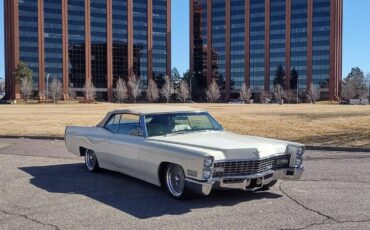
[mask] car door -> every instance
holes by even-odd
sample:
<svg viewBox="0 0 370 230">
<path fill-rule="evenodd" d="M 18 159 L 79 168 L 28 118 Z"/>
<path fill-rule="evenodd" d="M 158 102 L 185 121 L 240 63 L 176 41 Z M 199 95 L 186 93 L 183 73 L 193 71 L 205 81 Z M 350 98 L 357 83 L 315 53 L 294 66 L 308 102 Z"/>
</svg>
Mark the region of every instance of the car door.
<svg viewBox="0 0 370 230">
<path fill-rule="evenodd" d="M 94 143 L 96 154 L 100 167 L 111 170 L 116 170 L 116 168 L 113 164 L 114 161 L 110 158 L 112 157 L 108 146 L 108 140 L 109 140 L 116 134 L 118 129 L 118 125 L 120 121 L 121 114 L 112 114 L 104 126 L 105 131 L 103 136 L 96 136 L 90 138 L 90 142 Z"/>
<path fill-rule="evenodd" d="M 117 131 L 108 141 L 108 146 L 111 157 L 111 161 L 117 168 L 117 170 L 129 175 L 137 177 L 140 175 L 139 171 L 139 160 L 140 146 L 142 146 L 144 141 L 143 132 L 140 126 L 140 116 L 132 114 L 121 114 L 120 121 L 118 125 Z"/>
</svg>

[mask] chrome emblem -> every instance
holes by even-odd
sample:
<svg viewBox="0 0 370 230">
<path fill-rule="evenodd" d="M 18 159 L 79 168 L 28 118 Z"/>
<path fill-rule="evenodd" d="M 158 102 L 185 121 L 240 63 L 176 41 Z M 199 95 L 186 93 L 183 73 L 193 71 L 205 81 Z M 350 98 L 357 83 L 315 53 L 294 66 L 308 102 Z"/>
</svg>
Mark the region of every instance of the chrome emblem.
<svg viewBox="0 0 370 230">
<path fill-rule="evenodd" d="M 252 153 L 257 157 L 259 157 L 259 151 L 258 150 L 253 152 Z"/>
<path fill-rule="evenodd" d="M 215 173 L 223 172 L 224 170 L 224 168 L 222 167 L 215 167 L 214 170 Z"/>
</svg>

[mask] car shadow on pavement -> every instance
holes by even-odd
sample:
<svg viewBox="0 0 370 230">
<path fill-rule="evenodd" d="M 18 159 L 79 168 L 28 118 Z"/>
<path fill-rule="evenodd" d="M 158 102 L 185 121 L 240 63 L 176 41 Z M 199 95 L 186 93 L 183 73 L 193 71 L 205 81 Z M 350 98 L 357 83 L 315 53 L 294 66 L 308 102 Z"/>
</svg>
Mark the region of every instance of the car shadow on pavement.
<svg viewBox="0 0 370 230">
<path fill-rule="evenodd" d="M 237 190 L 223 191 L 214 191 L 208 197 L 196 196 L 185 201 L 178 201 L 173 199 L 162 189 L 156 186 L 119 173 L 103 170 L 98 173 L 91 173 L 86 170 L 83 164 L 65 164 L 59 165 L 24 167 L 20 169 L 33 177 L 29 180 L 31 184 L 48 192 L 53 193 L 80 194 L 127 213 L 135 217 L 142 219 L 167 215 L 178 215 L 190 212 L 194 209 L 210 208 L 218 206 L 233 206 L 239 203 L 253 200 L 264 199 L 276 199 L 282 197 L 281 195 L 272 193 L 267 191 L 251 192 L 246 192 Z"/>
</svg>

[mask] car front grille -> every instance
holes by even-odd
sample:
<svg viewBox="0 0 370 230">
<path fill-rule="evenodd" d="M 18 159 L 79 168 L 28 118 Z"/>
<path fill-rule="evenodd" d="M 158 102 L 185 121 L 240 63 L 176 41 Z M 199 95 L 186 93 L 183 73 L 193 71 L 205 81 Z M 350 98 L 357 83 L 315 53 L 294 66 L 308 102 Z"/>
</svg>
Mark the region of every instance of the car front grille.
<svg viewBox="0 0 370 230">
<path fill-rule="evenodd" d="M 260 160 L 248 161 L 239 161 L 217 162 L 214 163 L 214 168 L 213 177 L 217 178 L 220 177 L 241 176 L 245 176 L 250 175 L 261 173 L 271 170 L 275 170 L 289 167 L 290 157 L 291 157 L 290 153 L 285 155 L 282 155 L 269 158 Z"/>
</svg>

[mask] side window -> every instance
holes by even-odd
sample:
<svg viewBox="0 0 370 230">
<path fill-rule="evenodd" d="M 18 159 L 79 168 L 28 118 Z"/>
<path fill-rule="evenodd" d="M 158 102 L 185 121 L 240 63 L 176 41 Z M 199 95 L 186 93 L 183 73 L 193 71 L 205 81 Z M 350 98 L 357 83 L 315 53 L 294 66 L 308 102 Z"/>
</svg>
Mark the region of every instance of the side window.
<svg viewBox="0 0 370 230">
<path fill-rule="evenodd" d="M 143 132 L 141 129 L 139 124 L 140 116 L 131 114 L 122 114 L 118 127 L 118 133 L 121 134 L 135 136 L 143 136 Z"/>
<path fill-rule="evenodd" d="M 104 127 L 106 129 L 113 133 L 117 133 L 118 125 L 120 121 L 121 114 L 114 114 L 116 115 L 112 115 L 107 122 Z"/>
</svg>

